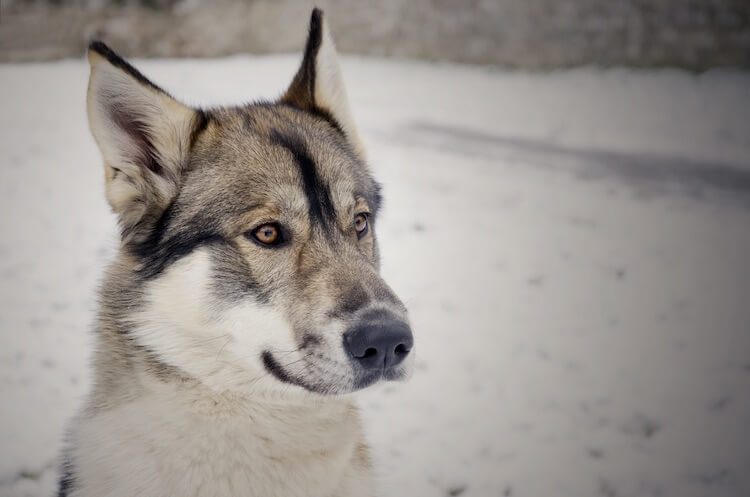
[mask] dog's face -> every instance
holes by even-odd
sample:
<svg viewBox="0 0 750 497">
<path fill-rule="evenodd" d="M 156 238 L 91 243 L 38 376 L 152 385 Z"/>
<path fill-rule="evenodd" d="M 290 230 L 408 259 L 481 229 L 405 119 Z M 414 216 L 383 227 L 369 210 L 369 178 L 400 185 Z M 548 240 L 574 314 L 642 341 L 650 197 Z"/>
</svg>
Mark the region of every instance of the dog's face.
<svg viewBox="0 0 750 497">
<path fill-rule="evenodd" d="M 413 359 L 412 338 L 404 306 L 379 276 L 376 228 L 380 201 L 379 188 L 365 164 L 363 150 L 350 115 L 334 49 L 320 12 L 315 10 L 302 66 L 280 102 L 205 111 L 194 110 L 178 103 L 99 42 L 92 44 L 89 56 L 92 66 L 88 103 L 91 128 L 104 156 L 108 199 L 119 217 L 123 235 L 121 260 L 130 269 L 129 292 L 120 321 L 128 333 L 153 356 L 217 389 L 340 394 L 363 388 L 381 379 L 393 380 L 407 377 Z"/>
</svg>

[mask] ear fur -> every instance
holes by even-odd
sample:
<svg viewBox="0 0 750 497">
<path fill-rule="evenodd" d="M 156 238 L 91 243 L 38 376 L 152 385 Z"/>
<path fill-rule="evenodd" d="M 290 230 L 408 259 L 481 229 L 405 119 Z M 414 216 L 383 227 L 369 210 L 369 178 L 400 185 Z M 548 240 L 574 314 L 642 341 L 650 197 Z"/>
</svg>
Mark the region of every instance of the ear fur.
<svg viewBox="0 0 750 497">
<path fill-rule="evenodd" d="M 365 152 L 350 111 L 347 95 L 335 47 L 322 11 L 316 7 L 311 14 L 308 37 L 301 65 L 292 82 L 281 101 L 306 111 L 322 115 L 333 122 L 341 130 L 360 157 L 365 158 Z"/>
<path fill-rule="evenodd" d="M 90 128 L 104 159 L 107 198 L 114 211 L 118 214 L 124 242 L 141 242 L 147 237 L 161 215 L 176 196 L 182 172 L 195 130 L 205 125 L 205 117 L 202 112 L 183 105 L 147 79 L 102 42 L 95 41 L 89 46 L 88 57 L 91 68 L 87 99 L 87 107 Z"/>
</svg>

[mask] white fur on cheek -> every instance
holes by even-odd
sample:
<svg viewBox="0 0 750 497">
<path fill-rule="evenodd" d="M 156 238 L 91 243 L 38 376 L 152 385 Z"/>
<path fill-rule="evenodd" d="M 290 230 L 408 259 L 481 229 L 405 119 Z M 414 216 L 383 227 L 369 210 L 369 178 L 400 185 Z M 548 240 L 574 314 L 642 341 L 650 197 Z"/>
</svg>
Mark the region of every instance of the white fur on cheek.
<svg viewBox="0 0 750 497">
<path fill-rule="evenodd" d="M 292 334 L 281 315 L 258 304 L 247 302 L 226 311 L 216 303 L 211 291 L 212 275 L 210 255 L 206 248 L 195 251 L 169 267 L 164 273 L 146 286 L 144 308 L 131 318 L 134 325 L 132 332 L 138 341 L 164 362 L 182 370 L 218 392 L 244 388 L 253 383 L 265 384 L 269 375 L 264 371 L 260 357 L 262 347 L 291 351 Z"/>
<path fill-rule="evenodd" d="M 223 353 L 228 360 L 240 363 L 262 364 L 261 354 L 265 351 L 269 351 L 283 364 L 289 362 L 296 362 L 299 358 L 298 346 L 295 341 L 293 331 L 285 316 L 271 307 L 261 305 L 252 301 L 246 301 L 232 307 L 221 313 L 220 320 L 221 326 L 233 337 L 226 345 Z M 266 392 L 279 389 L 288 390 L 291 386 L 282 384 L 277 380 L 264 371 L 252 380 L 252 390 Z"/>
</svg>

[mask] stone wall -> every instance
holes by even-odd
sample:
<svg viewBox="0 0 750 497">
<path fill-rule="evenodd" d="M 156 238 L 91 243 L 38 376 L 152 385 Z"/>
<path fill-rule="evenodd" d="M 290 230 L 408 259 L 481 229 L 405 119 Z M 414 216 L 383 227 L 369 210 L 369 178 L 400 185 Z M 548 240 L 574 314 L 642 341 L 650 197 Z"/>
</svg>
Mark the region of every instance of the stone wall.
<svg viewBox="0 0 750 497">
<path fill-rule="evenodd" d="M 696 70 L 729 66 L 750 68 L 750 0 L 321 0 L 316 3 L 327 11 L 341 52 L 541 69 L 588 65 L 605 66 L 678 67 Z M 57 1 L 5 0 L 0 3 L 0 61 L 44 60 L 82 56 L 88 39 L 99 36 L 127 55 L 148 57 L 217 56 L 238 53 L 268 53 L 298 51 L 304 38 L 306 22 L 313 2 L 305 0 L 223 0 Z"/>
</svg>

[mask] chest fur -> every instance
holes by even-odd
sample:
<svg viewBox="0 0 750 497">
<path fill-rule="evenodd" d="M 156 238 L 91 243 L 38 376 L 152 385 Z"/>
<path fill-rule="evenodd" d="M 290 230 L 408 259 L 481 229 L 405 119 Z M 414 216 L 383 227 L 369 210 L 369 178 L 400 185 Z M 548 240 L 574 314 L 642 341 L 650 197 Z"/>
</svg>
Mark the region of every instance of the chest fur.
<svg viewBox="0 0 750 497">
<path fill-rule="evenodd" d="M 72 495 L 77 497 L 100 496 L 116 497 L 138 495 L 146 497 L 185 496 L 217 497 L 234 496 L 335 496 L 355 481 L 367 477 L 355 463 L 357 446 L 361 439 L 357 414 L 351 406 L 340 404 L 310 407 L 260 406 L 239 402 L 220 402 L 210 399 L 151 395 L 95 414 L 77 423 L 73 454 L 77 483 Z"/>
</svg>

